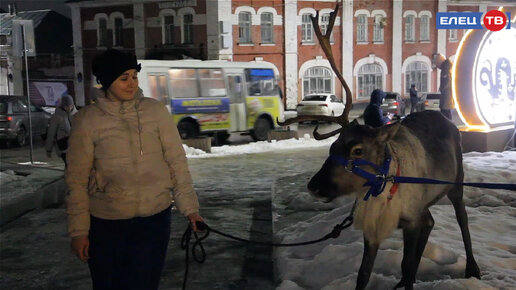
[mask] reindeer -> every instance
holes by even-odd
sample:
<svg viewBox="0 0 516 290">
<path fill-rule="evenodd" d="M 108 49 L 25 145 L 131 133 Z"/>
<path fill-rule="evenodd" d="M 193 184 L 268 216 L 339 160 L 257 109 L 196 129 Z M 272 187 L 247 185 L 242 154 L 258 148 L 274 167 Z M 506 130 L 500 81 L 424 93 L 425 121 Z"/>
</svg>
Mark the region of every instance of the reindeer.
<svg viewBox="0 0 516 290">
<path fill-rule="evenodd" d="M 282 125 L 308 120 L 331 121 L 340 124 L 341 128 L 325 134 L 318 133 L 316 127 L 313 134 L 316 139 L 324 139 L 340 133 L 338 139 L 331 145 L 330 156 L 319 171 L 312 177 L 308 184 L 308 190 L 315 196 L 327 202 L 339 196 L 348 195 L 356 195 L 356 209 L 354 215 L 355 227 L 363 231 L 364 243 L 363 259 L 358 273 L 356 289 L 364 289 L 368 283 L 380 243 L 397 228 L 402 228 L 404 244 L 401 279 L 394 288 L 412 289 L 419 263 L 434 223 L 429 208 L 445 195 L 451 200 L 461 230 L 467 258 L 465 277 L 480 277 L 480 271 L 473 254 L 468 224 L 468 219 L 463 200 L 463 185 L 393 184 L 388 184 L 380 195 L 363 200 L 368 190 L 364 185 L 367 180 L 351 172 L 349 166 L 340 161 L 366 160 L 381 167 L 388 155 L 392 159 L 387 175 L 424 177 L 461 183 L 464 177 L 460 134 L 456 126 L 445 118 L 439 112 L 428 111 L 412 114 L 400 122 L 378 128 L 358 124 L 357 120 L 349 122 L 348 117 L 352 102 L 350 90 L 336 66 L 329 43 L 329 39 L 339 7 L 339 0 L 335 10 L 331 13 L 329 27 L 323 37 L 318 24 L 318 13 L 312 20 L 315 32 L 331 66 L 344 87 L 346 94 L 346 106 L 343 114 L 337 117 L 319 116 L 301 116 L 285 121 Z M 373 174 L 377 174 L 374 166 L 366 165 L 362 169 Z M 393 194 L 392 187 L 398 187 Z"/>
</svg>

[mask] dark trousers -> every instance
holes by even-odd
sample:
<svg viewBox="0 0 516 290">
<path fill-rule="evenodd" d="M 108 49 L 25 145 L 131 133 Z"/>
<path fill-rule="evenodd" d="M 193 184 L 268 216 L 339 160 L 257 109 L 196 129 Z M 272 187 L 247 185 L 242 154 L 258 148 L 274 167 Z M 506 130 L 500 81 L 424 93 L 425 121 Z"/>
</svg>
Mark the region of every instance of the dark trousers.
<svg viewBox="0 0 516 290">
<path fill-rule="evenodd" d="M 447 119 L 452 120 L 452 116 L 451 111 L 450 109 L 442 109 L 440 110 L 442 114 L 442 115 L 446 117 Z"/>
<path fill-rule="evenodd" d="M 171 211 L 167 209 L 155 215 L 148 217 L 140 217 L 124 220 L 106 220 L 91 216 L 91 223 L 89 235 L 90 245 L 89 251 L 90 257 L 88 262 L 93 283 L 93 289 L 97 290 L 110 289 L 130 289 L 147 290 L 158 289 L 161 274 L 164 264 L 170 233 Z"/>
</svg>

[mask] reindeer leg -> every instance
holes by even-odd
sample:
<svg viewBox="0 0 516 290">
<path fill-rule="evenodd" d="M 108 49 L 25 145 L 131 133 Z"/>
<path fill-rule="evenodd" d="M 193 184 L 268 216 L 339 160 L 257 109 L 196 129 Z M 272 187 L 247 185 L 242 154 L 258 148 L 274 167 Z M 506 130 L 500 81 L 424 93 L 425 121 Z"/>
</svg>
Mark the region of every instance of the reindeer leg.
<svg viewBox="0 0 516 290">
<path fill-rule="evenodd" d="M 412 282 L 413 283 L 415 282 L 415 278 L 419 264 L 430 234 L 432 229 L 434 225 L 434 221 L 432 216 L 428 208 L 423 214 L 421 220 L 421 230 L 419 235 L 419 239 L 416 246 L 416 250 L 414 260 L 414 266 L 412 266 L 414 273 L 414 278 Z M 403 278 L 405 277 L 405 273 L 403 273 L 403 277 L 401 281 L 394 287 L 396 288 L 407 287 L 407 280 Z"/>
<path fill-rule="evenodd" d="M 467 257 L 465 276 L 466 278 L 473 277 L 480 279 L 480 270 L 475 260 L 473 255 L 471 239 L 468 224 L 468 218 L 467 213 L 465 209 L 465 205 L 462 198 L 463 194 L 463 187 L 459 185 L 453 188 L 449 193 L 448 191 L 448 197 L 452 203 L 454 207 L 457 220 L 461 231 L 466 253 L 466 259 Z"/>
<path fill-rule="evenodd" d="M 364 250 L 362 262 L 359 270 L 357 280 L 356 289 L 365 289 L 370 277 L 378 249 L 378 244 L 374 244 L 367 240 L 364 235 Z"/>
<path fill-rule="evenodd" d="M 415 281 L 415 275 L 417 270 L 416 259 L 416 255 L 421 232 L 421 227 L 418 223 L 417 225 L 410 225 L 407 227 L 403 228 L 404 250 L 402 264 L 402 278 L 400 281 L 393 289 L 404 287 L 409 290 L 413 288 L 413 284 Z"/>
</svg>

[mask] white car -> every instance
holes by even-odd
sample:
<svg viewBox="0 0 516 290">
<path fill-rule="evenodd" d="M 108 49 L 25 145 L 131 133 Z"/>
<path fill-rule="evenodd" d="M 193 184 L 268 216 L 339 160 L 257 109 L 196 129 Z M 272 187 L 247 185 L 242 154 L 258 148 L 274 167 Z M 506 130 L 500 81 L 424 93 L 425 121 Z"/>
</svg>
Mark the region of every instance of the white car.
<svg viewBox="0 0 516 290">
<path fill-rule="evenodd" d="M 303 99 L 297 106 L 296 110 L 299 116 L 304 115 L 318 115 L 335 116 L 339 116 L 343 113 L 344 109 L 344 103 L 333 94 L 322 93 L 320 94 L 312 94 L 306 95 Z"/>
</svg>

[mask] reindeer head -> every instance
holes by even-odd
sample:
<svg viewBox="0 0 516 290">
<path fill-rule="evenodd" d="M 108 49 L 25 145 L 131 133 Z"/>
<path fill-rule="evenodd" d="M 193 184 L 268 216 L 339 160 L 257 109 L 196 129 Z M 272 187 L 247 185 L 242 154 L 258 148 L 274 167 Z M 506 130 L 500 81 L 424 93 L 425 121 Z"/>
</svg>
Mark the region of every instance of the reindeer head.
<svg viewBox="0 0 516 290">
<path fill-rule="evenodd" d="M 322 167 L 312 178 L 307 186 L 310 193 L 319 199 L 328 202 L 339 196 L 346 195 L 358 192 L 366 192 L 367 188 L 363 186 L 366 181 L 365 179 L 353 173 L 336 159 L 343 160 L 351 160 L 360 159 L 367 160 L 381 166 L 385 157 L 385 150 L 386 142 L 395 135 L 400 125 L 399 123 L 379 128 L 373 128 L 369 126 L 361 125 L 355 120 L 347 126 L 339 130 L 341 134 L 336 141 L 331 145 L 329 154 L 330 156 L 325 162 Z M 364 166 L 363 169 L 374 174 L 378 173 L 370 166 Z"/>
</svg>

